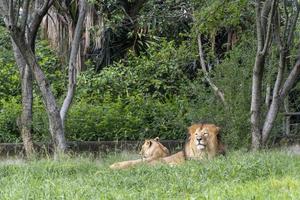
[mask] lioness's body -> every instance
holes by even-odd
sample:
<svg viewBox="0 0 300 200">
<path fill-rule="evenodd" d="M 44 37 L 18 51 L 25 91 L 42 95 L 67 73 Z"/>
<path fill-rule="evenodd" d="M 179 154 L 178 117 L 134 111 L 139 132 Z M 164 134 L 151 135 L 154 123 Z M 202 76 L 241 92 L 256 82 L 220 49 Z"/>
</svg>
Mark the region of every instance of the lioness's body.
<svg viewBox="0 0 300 200">
<path fill-rule="evenodd" d="M 143 145 L 142 146 L 142 150 L 141 148 L 140 154 L 143 158 L 135 160 L 132 160 L 120 162 L 115 163 L 110 166 L 111 169 L 123 169 L 131 167 L 139 164 L 145 162 L 150 162 L 167 156 L 170 155 L 169 150 L 159 142 L 159 138 L 157 137 L 158 138 L 147 140 L 146 139 Z"/>
<path fill-rule="evenodd" d="M 158 160 L 150 161 L 150 164 L 155 164 L 160 162 L 165 163 L 169 163 L 167 164 L 174 165 L 179 164 L 191 159 L 196 160 L 201 160 L 206 158 L 210 159 L 214 157 L 219 154 L 225 154 L 225 150 L 223 144 L 219 141 L 218 136 L 220 128 L 213 124 L 194 124 L 188 128 L 188 139 L 184 146 L 183 150 L 170 156 L 162 158 Z"/>
</svg>

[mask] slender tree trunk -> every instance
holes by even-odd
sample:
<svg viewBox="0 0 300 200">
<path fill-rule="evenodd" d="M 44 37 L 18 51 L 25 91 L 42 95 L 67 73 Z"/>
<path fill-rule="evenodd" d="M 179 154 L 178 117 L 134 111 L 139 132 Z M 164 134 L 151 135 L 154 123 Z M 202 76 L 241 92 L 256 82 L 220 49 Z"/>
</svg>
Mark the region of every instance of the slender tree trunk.
<svg viewBox="0 0 300 200">
<path fill-rule="evenodd" d="M 261 115 L 262 95 L 262 89 L 263 75 L 266 57 L 267 56 L 271 40 L 272 26 L 272 22 L 277 5 L 277 0 L 269 0 L 265 1 L 261 8 L 261 0 L 256 0 L 256 23 L 257 45 L 257 51 L 254 65 L 253 69 L 252 80 L 252 85 L 251 108 L 251 115 L 250 119 L 251 123 L 252 148 L 252 150 L 258 150 L 262 145 Z"/>
<path fill-rule="evenodd" d="M 281 100 L 279 95 L 279 91 L 282 83 L 284 70 L 286 61 L 285 63 L 286 58 L 285 49 L 280 48 L 280 57 L 278 71 L 275 84 L 273 89 L 273 93 L 272 102 L 269 108 L 266 118 L 264 122 L 262 133 L 262 145 L 266 145 L 267 140 L 269 136 L 269 134 L 272 128 L 278 112 L 280 104 L 281 104 Z"/>
<path fill-rule="evenodd" d="M 27 157 L 31 157 L 34 152 L 34 150 L 32 138 L 32 114 L 33 94 L 32 77 L 32 73 L 28 65 L 22 65 L 25 67 L 22 69 L 20 67 L 20 71 L 22 70 L 23 72 L 24 73 L 20 73 L 22 77 L 21 85 L 22 89 L 22 106 L 21 125 L 22 123 L 21 133 L 23 142 Z"/>
<path fill-rule="evenodd" d="M 269 83 L 267 83 L 266 91 L 265 104 L 268 109 L 270 107 L 271 93 L 271 87 Z"/>
<path fill-rule="evenodd" d="M 15 58 L 19 69 L 20 75 L 21 84 L 22 96 L 22 110 L 20 127 L 22 140 L 26 154 L 27 157 L 31 157 L 33 155 L 34 151 L 33 143 L 32 138 L 32 112 L 33 94 L 32 77 L 32 73 L 29 67 L 26 63 L 21 54 L 19 50 L 15 44 L 12 39 L 14 55 Z"/>
<path fill-rule="evenodd" d="M 252 89 L 251 110 L 251 125 L 252 145 L 252 149 L 255 150 L 259 149 L 261 146 L 261 119 L 261 90 L 262 84 L 263 72 L 265 60 L 265 56 L 258 53 L 256 56 L 256 58 L 253 72 L 252 83 Z"/>
<path fill-rule="evenodd" d="M 290 135 L 290 115 L 286 115 L 285 118 L 285 131 L 284 135 Z M 289 101 L 288 96 L 286 99 L 285 97 L 284 104 L 284 108 L 286 113 L 290 112 L 289 111 Z"/>
<path fill-rule="evenodd" d="M 284 84 L 282 88 L 276 96 L 277 97 L 274 97 L 269 111 L 266 118 L 263 131 L 263 144 L 265 144 L 266 143 L 270 132 L 273 126 L 273 124 L 276 118 L 279 108 L 279 107 L 286 96 L 291 89 L 298 78 L 299 78 L 300 74 L 300 60 L 298 57 L 298 59 L 292 70 L 289 75 Z"/>
<path fill-rule="evenodd" d="M 81 32 L 83 28 L 83 23 L 85 18 L 86 8 L 86 4 L 85 0 L 81 0 L 79 5 L 80 7 L 79 15 L 74 33 L 73 35 L 74 35 L 71 46 L 71 50 L 69 62 L 69 75 L 68 73 L 69 81 L 67 94 L 60 111 L 60 115 L 62 122 L 63 127 L 64 125 L 66 115 L 71 104 L 74 96 L 76 86 L 77 78 L 77 71 L 76 64 L 78 53 L 80 54 L 79 48 L 80 44 Z"/>
</svg>

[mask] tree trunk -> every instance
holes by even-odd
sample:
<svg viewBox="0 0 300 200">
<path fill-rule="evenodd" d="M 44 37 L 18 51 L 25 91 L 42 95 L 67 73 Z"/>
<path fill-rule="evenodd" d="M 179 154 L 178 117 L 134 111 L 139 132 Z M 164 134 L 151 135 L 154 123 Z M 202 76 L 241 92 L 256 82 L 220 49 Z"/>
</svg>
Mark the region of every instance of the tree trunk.
<svg viewBox="0 0 300 200">
<path fill-rule="evenodd" d="M 290 135 L 290 115 L 286 115 L 285 118 L 285 131 L 284 135 Z M 285 97 L 284 104 L 284 108 L 286 113 L 289 113 L 289 101 L 288 96 L 286 99 Z"/>
<path fill-rule="evenodd" d="M 50 132 L 52 136 L 54 145 L 54 150 L 55 154 L 59 154 L 64 152 L 66 148 L 66 143 L 64 133 L 63 125 L 60 116 L 58 107 L 49 85 L 43 72 L 40 68 L 36 60 L 35 56 L 28 45 L 26 45 L 24 41 L 19 38 L 14 38 L 15 43 L 17 44 L 20 51 L 25 59 L 27 64 L 30 66 L 42 94 L 44 105 L 45 103 L 46 110 L 49 120 Z"/>
<path fill-rule="evenodd" d="M 257 51 L 254 65 L 253 69 L 252 80 L 252 85 L 251 108 L 251 115 L 250 119 L 251 123 L 252 148 L 252 150 L 258 150 L 262 145 L 261 119 L 262 90 L 263 73 L 264 71 L 265 61 L 272 39 L 271 35 L 272 29 L 272 22 L 274 15 L 274 13 L 277 7 L 276 0 L 269 0 L 265 1 L 261 9 L 261 0 L 256 0 L 256 23 L 257 45 Z"/>
<path fill-rule="evenodd" d="M 74 33 L 73 35 L 74 35 L 71 46 L 71 50 L 69 62 L 69 75 L 68 73 L 69 80 L 68 89 L 66 97 L 61 108 L 60 115 L 63 127 L 64 127 L 65 118 L 69 108 L 72 102 L 75 91 L 77 79 L 77 71 L 76 64 L 78 53 L 80 54 L 79 48 L 80 44 L 81 32 L 83 27 L 83 23 L 85 18 L 86 8 L 86 4 L 85 0 L 81 0 L 79 5 L 80 7 L 79 15 Z"/>
<path fill-rule="evenodd" d="M 252 149 L 254 150 L 258 150 L 261 146 L 261 126 L 260 122 L 261 114 L 261 108 L 260 110 L 261 104 L 261 89 L 262 85 L 263 71 L 265 60 L 265 56 L 260 54 L 261 53 L 257 53 L 253 72 L 252 83 L 252 89 L 251 110 L 251 125 L 252 145 Z"/>
<path fill-rule="evenodd" d="M 4 14 L 0 13 L 4 16 L 4 21 L 12 39 L 19 50 L 26 63 L 30 68 L 36 80 L 38 85 L 41 92 L 48 116 L 49 120 L 49 128 L 53 139 L 55 156 L 59 155 L 59 154 L 64 152 L 66 148 L 66 144 L 62 122 L 56 102 L 46 78 L 43 72 L 40 68 L 35 56 L 34 51 L 34 45 L 37 32 L 41 22 L 43 18 L 47 13 L 49 9 L 55 1 L 53 0 L 45 0 L 41 3 L 41 7 L 36 8 L 32 11 L 30 16 L 29 13 L 30 3 L 30 0 L 24 0 L 22 6 L 22 13 L 19 20 L 15 19 L 14 11 L 21 12 L 20 9 L 21 7 L 16 4 L 12 1 L 1 2 L 0 7 L 3 7 Z"/>
<path fill-rule="evenodd" d="M 288 37 L 281 39 L 280 35 L 281 31 L 280 30 L 281 20 L 279 10 L 275 14 L 274 32 L 278 41 L 277 42 L 279 46 L 279 56 L 280 54 L 279 61 L 278 70 L 276 80 L 274 86 L 273 93 L 272 102 L 265 119 L 263 128 L 262 133 L 262 145 L 266 145 L 268 139 L 279 110 L 281 104 L 288 93 L 296 81 L 299 77 L 300 71 L 300 65 L 299 54 L 297 60 L 293 69 L 290 73 L 283 86 L 282 85 L 284 73 L 289 55 L 292 40 L 293 40 L 294 31 L 295 29 L 299 14 L 299 7 L 298 7 L 290 21 L 289 30 L 286 25 L 284 32 L 288 32 Z"/>
<path fill-rule="evenodd" d="M 33 94 L 32 77 L 32 73 L 29 67 L 26 63 L 21 54 L 18 48 L 12 40 L 14 55 L 15 58 L 19 69 L 20 75 L 21 84 L 22 96 L 22 110 L 20 127 L 21 135 L 25 151 L 27 157 L 31 157 L 33 155 L 34 151 L 33 143 L 32 138 L 32 112 Z"/>
<path fill-rule="evenodd" d="M 266 90 L 265 105 L 268 109 L 270 107 L 271 93 L 271 88 L 270 83 L 267 83 Z"/>
<path fill-rule="evenodd" d="M 285 48 L 284 50 L 281 46 L 280 51 L 280 57 L 278 71 L 274 87 L 273 92 L 272 102 L 269 108 L 266 118 L 264 122 L 262 133 L 262 145 L 266 145 L 267 141 L 277 115 L 281 101 L 282 100 L 279 95 L 279 91 L 282 83 L 284 70 L 285 69 L 286 59 Z"/>
</svg>

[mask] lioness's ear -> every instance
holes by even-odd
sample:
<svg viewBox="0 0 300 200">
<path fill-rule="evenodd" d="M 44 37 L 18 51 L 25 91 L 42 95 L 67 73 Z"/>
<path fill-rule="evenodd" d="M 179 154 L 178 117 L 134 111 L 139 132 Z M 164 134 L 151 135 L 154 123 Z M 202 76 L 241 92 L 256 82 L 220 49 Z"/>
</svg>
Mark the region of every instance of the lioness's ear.
<svg viewBox="0 0 300 200">
<path fill-rule="evenodd" d="M 148 140 L 147 139 L 146 144 L 150 146 L 149 147 L 151 146 L 152 142 L 153 141 Z"/>
<path fill-rule="evenodd" d="M 156 141 L 159 141 L 159 137 L 157 137 L 153 139 Z"/>
</svg>

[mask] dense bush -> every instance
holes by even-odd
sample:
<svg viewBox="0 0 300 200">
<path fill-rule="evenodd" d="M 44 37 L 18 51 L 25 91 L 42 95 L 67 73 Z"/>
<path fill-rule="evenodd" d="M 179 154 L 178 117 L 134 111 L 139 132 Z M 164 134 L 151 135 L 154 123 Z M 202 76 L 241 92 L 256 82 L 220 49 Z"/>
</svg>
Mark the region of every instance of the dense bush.
<svg viewBox="0 0 300 200">
<path fill-rule="evenodd" d="M 22 139 L 19 136 L 19 132 L 17 124 L 18 117 L 20 114 L 21 109 L 21 105 L 19 103 L 15 98 L 11 98 L 8 102 L 3 99 L 0 101 L 1 105 L 0 110 L 0 142 L 18 142 Z"/>
<path fill-rule="evenodd" d="M 185 138 L 186 127 L 194 122 L 203 121 L 218 124 L 222 129 L 222 137 L 229 146 L 234 147 L 248 144 L 250 136 L 250 125 L 249 120 L 250 100 L 251 70 L 253 63 L 252 56 L 255 52 L 253 45 L 246 42 L 235 47 L 232 51 L 216 69 L 212 74 L 213 81 L 224 91 L 228 105 L 226 109 L 203 80 L 201 73 L 192 78 L 188 76 L 183 63 L 187 63 L 191 60 L 197 59 L 197 55 L 189 52 L 189 46 L 174 47 L 173 43 L 164 43 L 161 49 L 154 48 L 151 52 L 150 57 L 142 56 L 138 58 L 129 56 L 126 62 L 120 62 L 104 70 L 99 74 L 87 72 L 80 77 L 77 99 L 70 112 L 67 124 L 68 137 L 75 140 L 79 138 L 84 140 L 137 139 L 159 136 L 166 139 L 181 139 Z M 240 55 L 241 50 L 250 53 Z M 185 59 L 183 55 L 189 55 Z"/>
<path fill-rule="evenodd" d="M 193 46 L 187 44 L 177 47 L 171 42 L 162 42 L 161 46 L 150 49 L 148 55 L 137 57 L 129 54 L 127 60 L 115 64 L 105 69 L 98 74 L 89 70 L 80 75 L 75 99 L 69 112 L 66 124 L 66 136 L 68 140 L 140 140 L 140 139 L 159 136 L 163 139 L 184 139 L 187 126 L 194 122 L 203 121 L 218 124 L 222 129 L 222 137 L 229 146 L 234 147 L 247 144 L 249 139 L 249 120 L 248 112 L 250 103 L 250 82 L 253 50 L 252 46 L 246 43 L 236 47 L 216 69 L 212 74 L 213 81 L 225 92 L 225 97 L 228 102 L 228 108 L 224 107 L 203 79 L 201 73 L 196 73 L 197 69 L 193 69 L 196 76 L 190 76 L 187 63 L 191 63 L 198 58 Z M 33 128 L 35 140 L 44 141 L 49 141 L 50 137 L 47 117 L 39 96 L 35 95 Z M 57 95 L 62 94 L 64 83 L 60 80 L 64 73 L 60 72 L 52 80 Z M 41 62 L 45 68 L 50 68 L 56 59 L 42 58 Z M 247 55 L 240 56 L 239 51 L 249 51 Z M 1 113 L 3 119 L 5 122 L 5 114 Z M 50 53 L 42 49 L 45 55 Z"/>
<path fill-rule="evenodd" d="M 15 65 L 15 63 L 13 53 L 11 49 L 10 38 L 8 34 L 4 29 L 4 28 L 0 26 L 0 100 L 9 100 L 10 98 L 20 96 L 20 92 L 21 92 L 20 88 L 20 84 L 18 68 Z M 1 107 L 1 101 L 0 103 L 0 109 Z"/>
<path fill-rule="evenodd" d="M 195 55 L 191 54 L 189 45 L 181 48 L 176 48 L 173 42 L 166 42 L 162 41 L 161 47 L 154 46 L 148 50 L 148 55 L 137 57 L 132 54 L 128 55 L 127 59 L 106 68 L 98 74 L 92 71 L 87 71 L 81 74 L 79 78 L 77 92 L 77 97 L 88 99 L 92 102 L 97 103 L 102 103 L 107 96 L 111 97 L 112 101 L 119 98 L 126 98 L 131 96 L 140 95 L 146 97 L 163 100 L 163 99 L 171 97 L 185 95 L 181 93 L 189 84 L 191 82 L 188 77 L 184 67 L 188 61 L 195 59 Z"/>
<path fill-rule="evenodd" d="M 149 137 L 159 136 L 164 139 L 176 139 L 184 137 L 185 129 L 187 122 L 185 115 L 185 106 L 181 104 L 187 104 L 187 101 L 171 101 L 163 103 L 157 100 L 151 99 L 146 99 L 142 97 L 137 96 L 124 99 L 118 99 L 114 101 L 108 101 L 100 105 L 90 105 L 83 101 L 76 103 L 70 112 L 67 122 L 67 137 L 72 140 L 124 140 L 137 140 Z"/>
<path fill-rule="evenodd" d="M 248 144 L 250 131 L 249 126 L 250 94 L 252 58 L 255 51 L 253 45 L 245 40 L 235 47 L 211 73 L 212 79 L 224 92 L 228 106 L 225 108 L 206 83 L 201 73 L 197 73 L 197 48 L 187 42 L 178 47 L 172 42 L 162 41 L 161 46 L 154 46 L 150 48 L 147 55 L 136 56 L 129 54 L 127 59 L 106 68 L 99 73 L 89 70 L 82 73 L 79 78 L 76 96 L 67 118 L 66 127 L 66 136 L 68 140 L 140 140 L 140 139 L 159 136 L 163 139 L 184 139 L 187 126 L 194 122 L 203 121 L 218 124 L 222 129 L 222 136 L 225 142 L 231 147 L 235 147 Z M 52 84 L 56 96 L 62 99 L 65 84 L 64 80 L 65 73 L 53 51 L 49 50 L 46 42 L 39 42 L 37 51 L 40 62 Z M 47 117 L 39 95 L 35 95 L 33 123 L 33 138 L 38 141 L 49 141 L 50 137 Z M 15 141 L 19 140 L 17 128 L 8 128 L 15 124 L 19 113 L 15 112 L 17 101 L 7 102 L 5 107 L 0 114 L 2 121 L 2 130 L 11 137 L 2 136 L 3 141 Z M 241 51 L 247 51 L 249 54 L 240 54 Z M 195 63 L 191 67 L 190 63 Z"/>
</svg>

